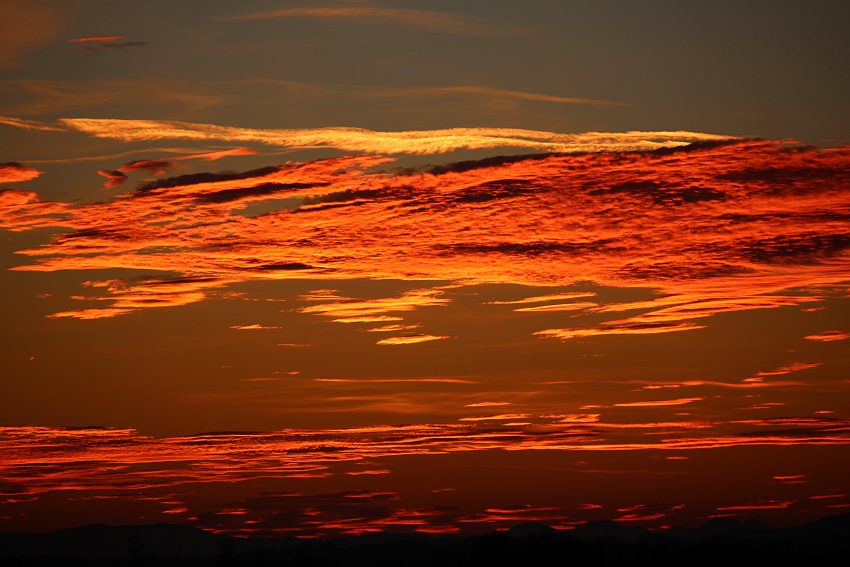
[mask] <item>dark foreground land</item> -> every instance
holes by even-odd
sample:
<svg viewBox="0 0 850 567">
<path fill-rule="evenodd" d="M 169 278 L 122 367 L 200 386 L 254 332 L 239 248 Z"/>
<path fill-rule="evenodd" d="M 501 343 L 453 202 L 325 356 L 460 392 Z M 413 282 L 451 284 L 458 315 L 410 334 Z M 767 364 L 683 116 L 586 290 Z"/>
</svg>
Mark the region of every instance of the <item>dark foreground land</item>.
<svg viewBox="0 0 850 567">
<path fill-rule="evenodd" d="M 128 567 L 295 567 L 488 566 L 671 566 L 679 567 L 702 566 L 836 566 L 850 565 L 850 513 L 826 518 L 802 526 L 774 529 L 753 519 L 743 523 L 727 518 L 717 518 L 698 528 L 673 528 L 664 532 L 652 532 L 640 527 L 629 528 L 613 522 L 590 522 L 572 530 L 556 530 L 541 524 L 520 524 L 505 532 L 470 537 L 387 534 L 372 534 L 323 540 L 291 538 L 232 538 L 185 526 L 162 524 L 131 526 L 92 525 L 42 534 L 0 533 L 0 566 Z"/>
</svg>

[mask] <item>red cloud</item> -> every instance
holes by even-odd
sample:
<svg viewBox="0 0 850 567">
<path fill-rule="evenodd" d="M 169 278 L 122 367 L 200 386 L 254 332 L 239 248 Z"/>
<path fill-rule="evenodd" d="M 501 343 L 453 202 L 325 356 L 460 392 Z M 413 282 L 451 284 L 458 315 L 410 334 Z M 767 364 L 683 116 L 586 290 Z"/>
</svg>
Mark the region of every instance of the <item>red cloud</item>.
<svg viewBox="0 0 850 567">
<path fill-rule="evenodd" d="M 23 205 L 38 202 L 38 197 L 36 193 L 29 191 L 0 189 L 0 207 L 10 207 Z"/>
<path fill-rule="evenodd" d="M 117 169 L 119 171 L 125 173 L 142 170 L 146 171 L 152 175 L 161 175 L 170 170 L 176 169 L 178 166 L 172 162 L 163 160 L 140 160 L 123 165 Z"/>
<path fill-rule="evenodd" d="M 820 300 L 816 292 L 787 292 L 847 282 L 850 222 L 834 212 L 850 205 L 850 149 L 820 151 L 810 148 L 788 148 L 766 141 L 709 142 L 648 152 L 515 156 L 444 166 L 415 176 L 368 172 L 388 158 L 355 156 L 270 167 L 241 174 L 197 174 L 158 180 L 110 202 L 93 204 L 23 203 L 1 214 L 2 225 L 15 231 L 47 225 L 70 228 L 46 245 L 22 252 L 38 260 L 17 270 L 126 268 L 175 272 L 234 281 L 297 278 L 380 278 L 533 285 L 564 285 L 588 279 L 607 285 L 656 287 L 668 295 L 653 301 L 595 307 L 601 313 L 641 309 L 648 311 L 590 328 L 546 329 L 538 335 L 564 338 L 600 335 L 660 333 L 700 328 L 690 320 L 738 310 L 777 308 Z M 332 317 L 341 322 L 400 321 L 394 313 L 448 302 L 437 290 L 420 290 L 419 296 L 363 301 L 336 299 L 301 310 Z M 251 217 L 239 213 L 254 202 L 300 197 L 301 206 Z M 185 125 L 123 122 L 114 127 L 135 136 L 159 128 L 189 128 Z M 110 306 L 117 309 L 182 303 L 178 301 L 125 301 Z M 151 160 L 123 167 L 161 172 L 173 163 Z M 212 127 L 196 127 L 198 135 L 218 135 Z M 578 303 L 565 303 L 542 310 L 577 307 Z M 432 133 L 435 144 L 453 143 Z M 526 301 L 550 301 L 551 297 L 541 296 Z M 95 120 L 91 128 L 109 126 Z"/>
<path fill-rule="evenodd" d="M 15 162 L 6 163 L 0 164 L 0 183 L 4 183 L 28 181 L 39 176 L 42 172 Z"/>
<path fill-rule="evenodd" d="M 104 189 L 110 189 L 122 185 L 127 178 L 125 174 L 118 170 L 113 171 L 105 170 L 98 170 L 98 174 L 108 179 L 104 186 Z"/>
<path fill-rule="evenodd" d="M 836 341 L 840 340 L 844 340 L 850 337 L 850 333 L 842 331 L 826 331 L 819 334 L 811 335 L 804 337 L 805 339 L 826 342 Z"/>
<path fill-rule="evenodd" d="M 257 150 L 251 147 L 233 148 L 232 149 L 187 156 L 174 157 L 170 159 L 175 160 L 200 159 L 206 161 L 215 161 L 227 157 L 253 155 L 257 154 Z"/>
<path fill-rule="evenodd" d="M 120 39 L 125 39 L 125 36 L 97 36 L 95 37 L 91 37 L 75 39 L 70 39 L 66 41 L 71 42 L 81 42 L 98 41 L 105 42 L 114 41 Z"/>
</svg>

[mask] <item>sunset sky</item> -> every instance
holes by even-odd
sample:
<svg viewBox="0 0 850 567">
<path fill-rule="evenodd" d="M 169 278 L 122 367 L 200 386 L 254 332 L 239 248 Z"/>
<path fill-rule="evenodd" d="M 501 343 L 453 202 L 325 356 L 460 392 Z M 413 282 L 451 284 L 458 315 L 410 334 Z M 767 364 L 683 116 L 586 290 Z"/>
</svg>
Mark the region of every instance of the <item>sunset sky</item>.
<svg viewBox="0 0 850 567">
<path fill-rule="evenodd" d="M 850 510 L 850 232 L 850 4 L 844 1 L 465 1 L 206 1 L 4 0 L 0 9 L 0 349 L 0 531 L 43 531 L 89 524 L 179 523 L 237 535 L 333 536 L 378 531 L 471 534 L 536 520 L 562 529 L 602 518 L 653 528 L 699 525 L 714 516 L 753 517 L 783 527 Z"/>
</svg>

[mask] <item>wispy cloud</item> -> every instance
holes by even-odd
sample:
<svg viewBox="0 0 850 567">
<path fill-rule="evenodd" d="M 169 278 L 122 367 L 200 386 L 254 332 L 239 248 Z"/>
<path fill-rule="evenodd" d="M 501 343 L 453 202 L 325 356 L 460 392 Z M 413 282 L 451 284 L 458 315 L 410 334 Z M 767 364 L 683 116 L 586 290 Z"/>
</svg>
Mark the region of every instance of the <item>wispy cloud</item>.
<svg viewBox="0 0 850 567">
<path fill-rule="evenodd" d="M 207 93 L 197 85 L 177 80 L 136 80 L 67 81 L 24 79 L 0 81 L 0 90 L 11 91 L 25 95 L 26 102 L 15 105 L 3 107 L 3 112 L 9 114 L 41 115 L 70 110 L 99 107 L 111 104 L 129 104 L 150 105 L 175 104 L 191 110 L 199 110 L 224 104 L 228 99 L 223 96 Z M 57 127 L 68 130 L 67 125 L 56 124 L 50 125 L 31 122 L 16 123 L 14 119 L 7 119 L 3 123 L 30 129 L 53 129 Z"/>
<path fill-rule="evenodd" d="M 22 57 L 29 52 L 54 40 L 57 36 L 62 23 L 59 11 L 37 3 L 24 0 L 4 0 L 2 8 L 3 12 L 3 23 L 0 35 L 0 69 L 18 66 Z"/>
<path fill-rule="evenodd" d="M 771 500 L 769 501 L 753 502 L 744 504 L 729 506 L 717 507 L 717 510 L 723 511 L 738 510 L 750 510 L 773 509 L 782 509 L 787 508 L 795 502 L 793 501 L 787 501 Z"/>
<path fill-rule="evenodd" d="M 377 341 L 377 345 L 401 345 L 414 344 L 423 342 L 427 342 L 450 338 L 447 336 L 440 336 L 421 334 L 417 334 L 411 335 L 391 337 Z"/>
<path fill-rule="evenodd" d="M 627 402 L 614 404 L 614 407 L 653 407 L 674 406 L 688 404 L 705 399 L 702 397 L 696 397 L 694 398 L 683 398 L 667 400 L 655 400 L 631 402 Z"/>
<path fill-rule="evenodd" d="M 593 421 L 556 424 L 555 418 L 544 420 L 529 414 L 500 414 L 453 424 L 424 424 L 397 426 L 376 426 L 342 429 L 286 430 L 262 433 L 215 433 L 184 437 L 156 438 L 142 436 L 132 429 L 75 429 L 40 427 L 0 427 L 0 480 L 22 495 L 35 495 L 59 489 L 98 490 L 108 494 L 131 490 L 167 489 L 190 482 L 220 482 L 234 479 L 271 478 L 339 474 L 335 465 L 397 455 L 426 455 L 499 449 L 583 451 L 692 450 L 721 447 L 763 445 L 850 444 L 846 420 L 785 419 L 739 422 L 769 429 L 741 434 L 695 436 L 689 423 L 661 439 L 645 436 L 639 423 L 633 436 L 619 424 L 609 424 L 615 429 L 618 442 L 611 442 L 601 430 L 606 424 Z M 502 422 L 522 418 L 537 422 L 529 425 L 509 425 Z M 665 429 L 679 424 L 647 424 Z M 758 506 L 772 503 L 750 503 L 737 506 Z M 789 423 L 798 426 L 795 430 L 788 429 Z M 707 429 L 699 424 L 696 431 Z"/>
<path fill-rule="evenodd" d="M 570 302 L 572 303 L 558 304 L 551 304 L 532 307 L 518 308 L 514 309 L 515 312 L 542 312 L 565 311 L 571 311 L 580 310 L 598 307 L 598 303 L 586 302 Z"/>
<path fill-rule="evenodd" d="M 826 331 L 819 334 L 811 335 L 804 337 L 805 339 L 818 341 L 825 342 L 829 342 L 833 341 L 844 340 L 850 338 L 850 332 L 838 331 Z"/>
<path fill-rule="evenodd" d="M 84 38 L 72 39 L 66 41 L 74 43 L 87 42 L 108 42 L 115 41 L 121 39 L 125 39 L 125 36 L 96 36 L 94 37 L 88 37 Z"/>
<path fill-rule="evenodd" d="M 28 167 L 16 162 L 0 163 L 0 183 L 22 182 L 32 180 L 39 176 L 42 172 L 33 168 Z"/>
<path fill-rule="evenodd" d="M 563 340 L 602 335 L 619 335 L 621 334 L 632 335 L 655 334 L 700 329 L 706 327 L 697 325 L 693 323 L 678 323 L 676 324 L 647 324 L 613 325 L 605 327 L 587 328 L 557 329 L 549 329 L 538 331 L 532 334 L 544 337 L 551 337 Z"/>
<path fill-rule="evenodd" d="M 408 26 L 446 33 L 477 36 L 499 36 L 520 34 L 530 32 L 528 28 L 501 25 L 494 22 L 457 13 L 427 11 L 423 10 L 383 8 L 368 6 L 338 6 L 334 7 L 312 7 L 290 8 L 227 17 L 221 19 L 231 21 L 251 21 L 271 19 L 299 17 L 345 20 L 366 20 L 398 25 Z"/>
<path fill-rule="evenodd" d="M 507 305 L 531 303 L 538 303 L 542 302 L 573 299 L 596 296 L 596 292 L 564 292 L 566 293 L 550 294 L 551 295 L 536 296 L 510 301 L 495 301 L 484 303 L 487 304 L 492 304 Z"/>
<path fill-rule="evenodd" d="M 756 374 L 756 377 L 782 375 L 801 370 L 815 368 L 821 365 L 823 363 L 791 363 L 793 364 L 786 365 L 770 371 L 761 371 Z"/>
<path fill-rule="evenodd" d="M 518 129 L 492 128 L 461 128 L 427 131 L 377 132 L 357 128 L 283 129 L 251 129 L 168 121 L 105 119 L 62 119 L 52 124 L 0 117 L 0 122 L 24 128 L 57 129 L 83 132 L 92 136 L 130 142 L 175 139 L 259 143 L 289 148 L 306 148 L 329 147 L 345 151 L 388 154 L 437 154 L 462 149 L 514 147 L 553 152 L 635 151 L 681 146 L 694 142 L 729 140 L 733 137 L 691 132 L 646 132 L 561 134 Z M 203 106 L 221 103 L 221 98 L 180 93 L 178 84 L 164 91 L 149 84 L 140 87 L 132 96 L 138 96 L 154 88 L 159 100 L 181 100 Z M 51 91 L 49 86 L 36 81 L 16 82 L 22 85 L 52 93 L 44 107 L 52 111 L 63 104 L 75 105 L 73 96 Z M 82 96 L 81 105 L 92 104 L 103 99 L 114 100 L 114 95 L 88 92 Z M 43 111 L 30 105 L 23 109 L 36 113 Z M 128 91 L 133 85 L 126 84 Z"/>
<path fill-rule="evenodd" d="M 383 97 L 415 99 L 420 100 L 426 98 L 456 95 L 468 95 L 496 99 L 519 100 L 563 104 L 586 105 L 598 107 L 624 107 L 635 106 L 628 103 L 590 99 L 566 97 L 506 90 L 492 87 L 467 85 L 467 86 L 433 87 L 424 87 L 409 89 L 389 89 L 369 91 L 363 94 L 370 97 Z"/>
<path fill-rule="evenodd" d="M 133 47 L 150 45 L 149 42 L 133 41 L 135 42 L 109 43 L 103 43 L 95 47 L 92 47 L 87 45 L 79 48 L 80 50 L 90 52 L 96 52 L 104 50 L 120 50 L 129 47 Z"/>
</svg>

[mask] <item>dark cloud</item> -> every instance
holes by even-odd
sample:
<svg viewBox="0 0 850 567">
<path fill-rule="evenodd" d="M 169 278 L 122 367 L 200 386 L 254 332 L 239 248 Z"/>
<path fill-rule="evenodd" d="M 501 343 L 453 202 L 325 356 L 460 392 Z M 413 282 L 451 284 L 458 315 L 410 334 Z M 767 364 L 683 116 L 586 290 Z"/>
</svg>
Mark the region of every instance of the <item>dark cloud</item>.
<svg viewBox="0 0 850 567">
<path fill-rule="evenodd" d="M 248 179 L 258 177 L 262 177 L 276 172 L 280 170 L 281 166 L 269 166 L 257 169 L 240 173 L 232 172 L 210 173 L 199 173 L 166 178 L 153 181 L 144 184 L 136 189 L 136 194 L 141 194 L 158 190 L 184 186 L 196 185 L 203 183 L 212 183 Z"/>
<path fill-rule="evenodd" d="M 95 47 L 89 46 L 79 47 L 80 51 L 93 52 L 97 52 L 105 49 L 118 50 L 130 47 L 150 45 L 150 42 L 122 42 L 120 43 L 103 43 Z"/>
<path fill-rule="evenodd" d="M 161 175 L 169 171 L 179 167 L 176 163 L 164 160 L 139 160 L 125 164 L 118 168 L 119 171 L 127 173 L 128 172 L 143 170 L 148 172 L 152 175 Z"/>
<path fill-rule="evenodd" d="M 104 189 L 109 189 L 120 186 L 126 181 L 127 175 L 117 170 L 112 171 L 106 170 L 98 170 L 98 174 L 102 176 L 107 178 L 107 182 L 104 185 Z"/>
<path fill-rule="evenodd" d="M 270 196 L 280 192 L 305 190 L 326 185 L 326 184 L 286 183 L 267 183 L 260 185 L 246 188 L 228 189 L 223 190 L 198 197 L 197 201 L 201 203 L 211 203 L 218 204 L 238 201 L 249 197 Z"/>
</svg>

